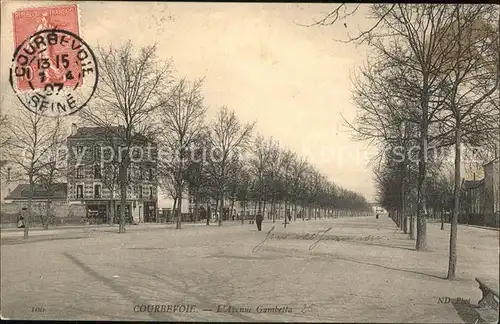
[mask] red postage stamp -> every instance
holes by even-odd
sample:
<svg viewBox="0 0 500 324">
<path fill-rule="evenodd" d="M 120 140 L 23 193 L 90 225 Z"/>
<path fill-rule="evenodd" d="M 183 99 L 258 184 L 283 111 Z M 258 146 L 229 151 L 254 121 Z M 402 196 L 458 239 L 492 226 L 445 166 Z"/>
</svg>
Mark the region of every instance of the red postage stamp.
<svg viewBox="0 0 500 324">
<path fill-rule="evenodd" d="M 43 30 L 56 29 L 68 31 L 79 36 L 78 12 L 77 5 L 70 5 L 47 7 L 22 9 L 13 13 L 13 20 L 14 42 L 16 48 L 20 46 L 24 41 L 24 46 L 29 49 L 30 42 L 28 41 L 36 33 Z M 47 49 L 44 51 L 40 51 L 39 57 L 31 63 L 25 76 L 18 79 L 18 89 L 22 91 L 33 88 L 38 89 L 43 88 L 43 81 L 58 82 L 64 82 L 65 86 L 74 86 L 79 81 L 75 79 L 68 81 L 64 73 L 68 69 L 62 66 L 66 64 L 65 58 L 69 56 L 70 48 L 58 44 L 50 46 L 39 44 Z M 72 75 L 77 75 L 79 71 L 73 71 Z M 42 68 L 43 64 L 44 66 L 51 65 L 47 68 Z M 72 62 L 69 62 L 70 65 L 76 65 Z M 44 76 L 39 78 L 42 72 Z M 27 82 L 31 80 L 31 85 Z M 73 68 L 80 68 L 75 66 Z"/>
<path fill-rule="evenodd" d="M 91 48 L 79 35 L 78 12 L 77 4 L 64 6 L 23 9 L 13 13 L 15 51 L 13 55 L 9 81 L 18 98 L 25 107 L 33 112 L 49 116 L 56 116 L 73 114 L 86 105 L 97 88 L 98 74 L 97 60 Z"/>
</svg>

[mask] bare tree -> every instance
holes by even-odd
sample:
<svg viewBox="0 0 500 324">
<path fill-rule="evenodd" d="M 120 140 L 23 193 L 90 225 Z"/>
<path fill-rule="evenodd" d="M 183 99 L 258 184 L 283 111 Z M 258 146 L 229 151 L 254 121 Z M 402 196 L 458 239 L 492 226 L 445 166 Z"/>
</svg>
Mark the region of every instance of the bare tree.
<svg viewBox="0 0 500 324">
<path fill-rule="evenodd" d="M 269 151 L 266 145 L 269 142 L 266 142 L 263 136 L 258 135 L 253 141 L 252 150 L 252 154 L 249 160 L 250 171 L 255 180 L 255 184 L 254 189 L 256 190 L 258 201 L 258 213 L 263 214 L 262 206 L 263 202 L 266 198 L 264 194 L 265 186 L 265 173 L 268 168 L 269 160 Z"/>
<path fill-rule="evenodd" d="M 209 135 L 206 126 L 199 126 L 203 129 L 198 131 L 198 135 L 194 142 L 188 149 L 190 158 L 188 162 L 186 174 L 187 182 L 190 193 L 194 199 L 194 217 L 196 223 L 199 219 L 200 204 L 202 197 L 202 191 L 208 192 L 209 183 L 208 181 L 207 172 L 209 160 L 206 153 L 210 151 Z"/>
<path fill-rule="evenodd" d="M 36 185 L 39 181 L 43 170 L 49 169 L 53 161 L 50 157 L 50 153 L 57 149 L 60 142 L 58 139 L 61 134 L 61 124 L 59 119 L 54 120 L 31 112 L 23 108 L 19 108 L 19 114 L 15 116 L 16 122 L 8 124 L 8 131 L 10 132 L 12 139 L 8 144 L 5 151 L 6 157 L 13 166 L 15 175 L 18 179 L 27 179 L 29 187 L 27 213 L 24 220 L 25 225 L 24 232 L 24 238 L 27 239 L 32 219 L 32 213 L 33 193 Z"/>
<path fill-rule="evenodd" d="M 203 80 L 197 80 L 190 84 L 186 79 L 182 79 L 172 88 L 169 98 L 161 108 L 160 113 L 160 117 L 163 131 L 161 137 L 161 141 L 170 158 L 162 162 L 163 166 L 162 168 L 163 172 L 171 173 L 175 183 L 176 195 L 178 202 L 176 211 L 177 221 L 176 228 L 181 229 L 181 215 L 182 199 L 188 179 L 187 175 L 192 159 L 189 158 L 189 152 L 194 150 L 192 146 L 197 145 L 197 141 L 204 131 L 204 124 L 206 109 L 203 103 L 203 98 L 201 91 Z"/>
<path fill-rule="evenodd" d="M 127 191 L 130 181 L 127 174 L 131 163 L 131 155 L 134 147 L 143 145 L 154 140 L 157 133 L 154 112 L 165 104 L 168 100 L 164 94 L 170 83 L 171 77 L 171 63 L 156 58 L 156 45 L 143 47 L 136 54 L 130 41 L 124 45 L 116 48 L 111 47 L 107 49 L 102 47 L 98 47 L 98 58 L 100 69 L 99 86 L 95 96 L 94 104 L 82 110 L 81 115 L 84 119 L 99 127 L 105 128 L 109 135 L 119 140 L 119 152 L 113 152 L 119 156 L 119 164 L 118 181 L 120 189 L 120 218 L 119 233 L 125 232 L 125 209 L 127 198 Z"/>
<path fill-rule="evenodd" d="M 1 132 L 0 135 L 0 149 L 5 148 L 8 142 L 11 137 L 11 134 L 10 134 L 6 132 Z M 9 120 L 8 116 L 0 112 L 0 128 L 3 129 L 7 129 L 9 125 Z"/>
<path fill-rule="evenodd" d="M 241 224 L 243 224 L 246 216 L 246 212 L 247 204 L 250 199 L 250 194 L 252 182 L 251 172 L 250 172 L 248 163 L 243 165 L 239 172 L 237 179 L 238 179 L 236 192 L 236 196 L 242 205 L 243 209 L 240 218 Z"/>
<path fill-rule="evenodd" d="M 304 193 L 303 192 L 303 184 L 306 178 L 306 172 L 308 164 L 306 159 L 298 157 L 294 162 L 291 167 L 292 171 L 291 186 L 291 197 L 293 201 L 294 209 L 294 213 L 293 220 L 296 221 L 298 204 L 302 202 Z"/>
<path fill-rule="evenodd" d="M 293 165 L 297 156 L 292 151 L 288 150 L 283 150 L 281 153 L 282 159 L 281 157 L 282 165 L 280 175 L 282 186 L 281 198 L 282 198 L 284 202 L 284 206 L 285 214 L 284 212 L 285 222 L 285 226 L 286 228 L 288 213 L 290 212 L 288 209 L 291 195 L 292 173 L 291 175 Z"/>
<path fill-rule="evenodd" d="M 266 192 L 268 192 L 271 199 L 271 216 L 274 224 L 276 220 L 276 213 L 275 206 L 278 188 L 279 178 L 281 171 L 282 164 L 281 157 L 281 151 L 279 145 L 279 143 L 271 138 L 269 138 L 266 146 L 266 150 L 268 150 L 268 154 L 269 159 L 265 169 L 265 182 Z"/>
<path fill-rule="evenodd" d="M 417 211 L 417 231 L 416 250 L 426 250 L 426 225 L 425 216 L 427 212 L 426 204 L 427 166 L 428 149 L 429 149 L 432 121 L 444 117 L 439 115 L 443 108 L 443 80 L 446 76 L 443 72 L 451 45 L 446 40 L 444 31 L 450 28 L 453 18 L 449 7 L 435 4 L 423 5 L 407 5 L 403 4 L 391 5 L 376 4 L 371 6 L 372 16 L 376 18 L 383 29 L 373 30 L 361 36 L 360 41 L 366 41 L 379 53 L 390 59 L 401 73 L 392 82 L 398 90 L 393 93 L 396 98 L 400 98 L 401 103 L 408 107 L 409 115 L 418 126 L 419 148 L 418 206 Z"/>
<path fill-rule="evenodd" d="M 213 150 L 212 154 L 217 157 L 212 162 L 212 166 L 214 171 L 212 176 L 215 184 L 217 198 L 220 198 L 220 203 L 219 226 L 222 226 L 222 217 L 224 209 L 224 195 L 229 181 L 227 173 L 231 162 L 234 156 L 240 154 L 242 150 L 246 149 L 248 143 L 255 123 L 242 124 L 237 118 L 234 111 L 229 111 L 227 107 L 223 106 L 219 110 L 215 119 L 210 126 L 210 135 L 211 146 Z"/>
<path fill-rule="evenodd" d="M 448 63 L 444 67 L 452 72 L 446 74 L 445 85 L 447 89 L 445 100 L 447 110 L 451 113 L 453 122 L 450 126 L 454 133 L 455 157 L 455 169 L 453 210 L 451 222 L 448 279 L 454 279 L 457 260 L 456 246 L 458 217 L 460 206 L 461 170 L 461 149 L 462 143 L 473 144 L 479 146 L 489 142 L 494 142 L 499 130 L 497 122 L 499 117 L 498 92 L 500 61 L 500 50 L 498 41 L 500 32 L 500 20 L 499 11 L 496 6 L 478 4 L 480 5 L 455 5 L 452 15 L 454 20 L 451 26 L 445 33 L 448 43 L 453 44 L 447 56 Z M 496 28 L 487 22 L 496 20 L 498 24 Z"/>
<path fill-rule="evenodd" d="M 67 165 L 66 164 L 67 159 L 66 152 L 63 148 L 65 142 L 66 134 L 67 133 L 60 118 L 57 118 L 53 124 L 53 130 L 48 144 L 48 148 L 45 155 L 45 162 L 42 167 L 38 170 L 38 177 L 40 185 L 44 188 L 47 193 L 46 211 L 44 216 L 41 217 L 42 222 L 44 229 L 48 229 L 49 223 L 51 223 L 51 211 L 52 197 L 54 193 L 54 188 L 57 183 L 66 176 Z"/>
</svg>

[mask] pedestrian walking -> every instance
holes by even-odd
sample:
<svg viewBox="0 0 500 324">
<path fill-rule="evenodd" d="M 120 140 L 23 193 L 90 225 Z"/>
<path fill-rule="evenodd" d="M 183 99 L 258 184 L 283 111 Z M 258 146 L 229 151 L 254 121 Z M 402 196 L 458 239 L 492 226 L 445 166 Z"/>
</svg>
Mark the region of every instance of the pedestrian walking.
<svg viewBox="0 0 500 324">
<path fill-rule="evenodd" d="M 256 215 L 256 223 L 258 231 L 261 231 L 262 227 L 262 223 L 263 219 L 262 215 L 260 213 Z"/>
<path fill-rule="evenodd" d="M 377 212 L 376 217 L 376 219 L 379 219 L 379 214 Z"/>
</svg>

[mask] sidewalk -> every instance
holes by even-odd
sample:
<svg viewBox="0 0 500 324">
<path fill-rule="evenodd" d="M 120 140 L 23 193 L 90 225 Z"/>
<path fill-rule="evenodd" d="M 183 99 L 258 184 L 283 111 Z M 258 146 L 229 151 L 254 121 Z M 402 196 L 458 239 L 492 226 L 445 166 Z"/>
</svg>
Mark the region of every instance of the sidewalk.
<svg viewBox="0 0 500 324">
<path fill-rule="evenodd" d="M 37 236 L 60 235 L 71 233 L 75 234 L 80 233 L 85 233 L 97 231 L 104 232 L 118 232 L 119 225 L 117 224 L 110 225 L 105 224 L 101 225 L 79 225 L 81 226 L 74 225 L 49 227 L 49 229 L 45 230 L 39 227 L 29 229 L 29 237 Z M 143 231 L 159 229 L 166 229 L 170 228 L 175 229 L 177 223 L 141 223 L 137 225 L 126 224 L 126 231 Z M 8 229 L 0 229 L 0 238 L 19 238 L 24 236 L 24 228 L 10 228 Z M 186 222 L 181 224 L 182 228 L 197 227 L 199 226 L 206 227 L 206 221 L 196 223 Z M 241 225 L 241 222 L 234 221 L 227 221 L 223 222 L 223 227 Z M 212 226 L 218 227 L 218 222 L 213 222 L 209 224 Z"/>
</svg>

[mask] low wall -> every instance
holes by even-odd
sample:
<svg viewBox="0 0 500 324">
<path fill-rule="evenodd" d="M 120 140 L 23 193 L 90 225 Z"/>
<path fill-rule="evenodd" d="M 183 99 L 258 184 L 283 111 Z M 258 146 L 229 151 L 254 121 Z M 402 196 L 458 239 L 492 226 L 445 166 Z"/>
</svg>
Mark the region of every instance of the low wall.
<svg viewBox="0 0 500 324">
<path fill-rule="evenodd" d="M 79 224 L 83 222 L 86 216 L 86 209 L 85 205 L 71 205 L 66 202 L 53 202 L 51 204 L 49 213 L 51 216 L 49 222 L 50 225 L 71 224 Z M 17 224 L 17 220 L 23 213 L 23 209 L 28 207 L 28 202 L 13 202 L 11 203 L 2 203 L 0 215 L 0 222 L 2 226 L 5 226 Z M 47 207 L 45 202 L 32 202 L 32 217 L 31 221 L 32 225 L 42 224 L 42 216 L 45 216 L 47 212 Z"/>
</svg>

